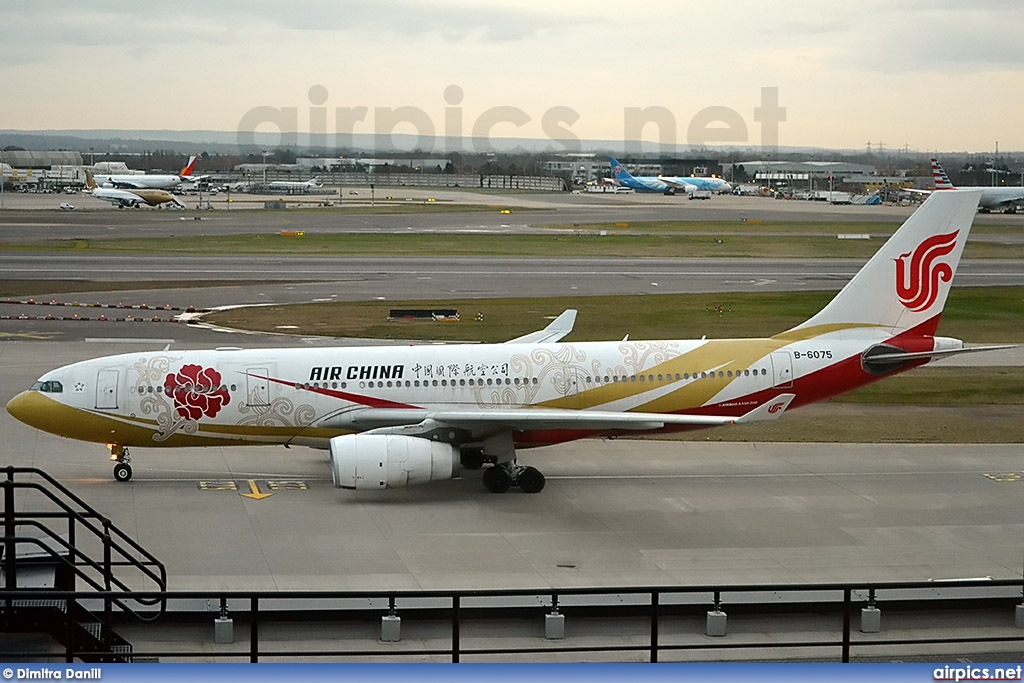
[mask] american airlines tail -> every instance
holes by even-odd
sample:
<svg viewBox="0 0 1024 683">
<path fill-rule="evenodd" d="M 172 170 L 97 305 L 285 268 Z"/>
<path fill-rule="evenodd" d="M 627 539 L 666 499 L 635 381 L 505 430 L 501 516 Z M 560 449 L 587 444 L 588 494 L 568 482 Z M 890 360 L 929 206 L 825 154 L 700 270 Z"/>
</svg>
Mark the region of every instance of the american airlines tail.
<svg viewBox="0 0 1024 683">
<path fill-rule="evenodd" d="M 933 177 L 933 182 L 936 190 L 953 190 L 957 189 L 953 184 L 945 171 L 935 158 L 931 158 L 930 161 Z"/>
<path fill-rule="evenodd" d="M 839 334 L 841 339 L 868 329 L 871 334 L 883 333 L 893 337 L 912 331 L 919 335 L 934 335 L 976 211 L 981 191 L 959 190 L 933 193 L 837 295 L 829 304 L 813 317 L 782 335 L 791 335 L 797 331 Z"/>
</svg>

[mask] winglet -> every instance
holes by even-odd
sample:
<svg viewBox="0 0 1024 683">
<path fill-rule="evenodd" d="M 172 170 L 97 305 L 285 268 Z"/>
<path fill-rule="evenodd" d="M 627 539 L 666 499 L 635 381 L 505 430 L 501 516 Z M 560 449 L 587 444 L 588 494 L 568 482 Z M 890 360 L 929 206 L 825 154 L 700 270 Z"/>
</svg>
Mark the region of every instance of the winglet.
<svg viewBox="0 0 1024 683">
<path fill-rule="evenodd" d="M 573 329 L 577 313 L 576 309 L 567 309 L 543 329 L 505 342 L 511 344 L 536 343 L 543 343 L 556 342 L 569 334 Z"/>
<path fill-rule="evenodd" d="M 776 420 L 781 417 L 795 397 L 795 394 L 789 393 L 781 394 L 772 399 L 765 402 L 735 420 L 735 424 L 741 424 L 753 422 Z"/>
</svg>

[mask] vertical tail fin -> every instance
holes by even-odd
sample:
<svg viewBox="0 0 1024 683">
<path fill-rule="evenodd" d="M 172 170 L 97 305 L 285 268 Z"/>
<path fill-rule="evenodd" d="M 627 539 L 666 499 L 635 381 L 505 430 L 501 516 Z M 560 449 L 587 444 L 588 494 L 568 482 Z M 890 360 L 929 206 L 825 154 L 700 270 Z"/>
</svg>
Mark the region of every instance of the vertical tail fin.
<svg viewBox="0 0 1024 683">
<path fill-rule="evenodd" d="M 194 155 L 189 157 L 189 159 L 185 167 L 183 167 L 179 174 L 179 177 L 188 177 L 193 175 L 193 170 L 195 163 L 198 157 Z"/>
<path fill-rule="evenodd" d="M 619 182 L 627 185 L 629 182 L 634 180 L 633 176 L 614 158 L 609 159 L 614 179 Z"/>
<path fill-rule="evenodd" d="M 90 192 L 97 189 L 97 184 L 91 171 L 87 168 L 85 172 L 86 177 L 85 190 Z"/>
<path fill-rule="evenodd" d="M 936 190 L 948 190 L 957 189 L 952 183 L 942 166 L 938 163 L 937 159 L 933 158 L 930 161 L 933 177 L 933 182 Z"/>
<path fill-rule="evenodd" d="M 918 327 L 922 334 L 934 334 L 977 209 L 981 190 L 957 190 L 932 193 L 825 308 L 794 330 L 822 327 L 836 331 L 868 327 L 885 329 L 892 335 Z"/>
</svg>

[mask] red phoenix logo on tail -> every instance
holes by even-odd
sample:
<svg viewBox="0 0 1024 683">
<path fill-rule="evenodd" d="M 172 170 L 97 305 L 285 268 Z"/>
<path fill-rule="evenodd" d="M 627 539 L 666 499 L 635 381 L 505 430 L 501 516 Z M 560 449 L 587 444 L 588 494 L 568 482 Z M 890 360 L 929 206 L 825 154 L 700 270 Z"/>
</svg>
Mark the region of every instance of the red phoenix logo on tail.
<svg viewBox="0 0 1024 683">
<path fill-rule="evenodd" d="M 944 262 L 936 263 L 936 260 L 951 253 L 955 249 L 958 230 L 951 233 L 932 236 L 922 242 L 913 252 L 904 254 L 895 260 L 896 266 L 896 293 L 901 303 L 912 312 L 919 312 L 928 309 L 938 297 L 940 282 L 949 282 L 953 276 L 953 267 Z M 909 256 L 910 262 L 905 261 Z"/>
</svg>

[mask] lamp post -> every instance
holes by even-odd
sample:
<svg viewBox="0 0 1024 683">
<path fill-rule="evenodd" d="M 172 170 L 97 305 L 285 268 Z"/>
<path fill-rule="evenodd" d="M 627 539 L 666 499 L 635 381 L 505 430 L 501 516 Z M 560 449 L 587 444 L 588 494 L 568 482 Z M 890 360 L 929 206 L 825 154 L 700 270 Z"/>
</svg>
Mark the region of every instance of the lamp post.
<svg viewBox="0 0 1024 683">
<path fill-rule="evenodd" d="M 267 161 L 268 151 L 262 151 L 263 165 L 263 183 L 265 187 L 267 183 Z"/>
</svg>

